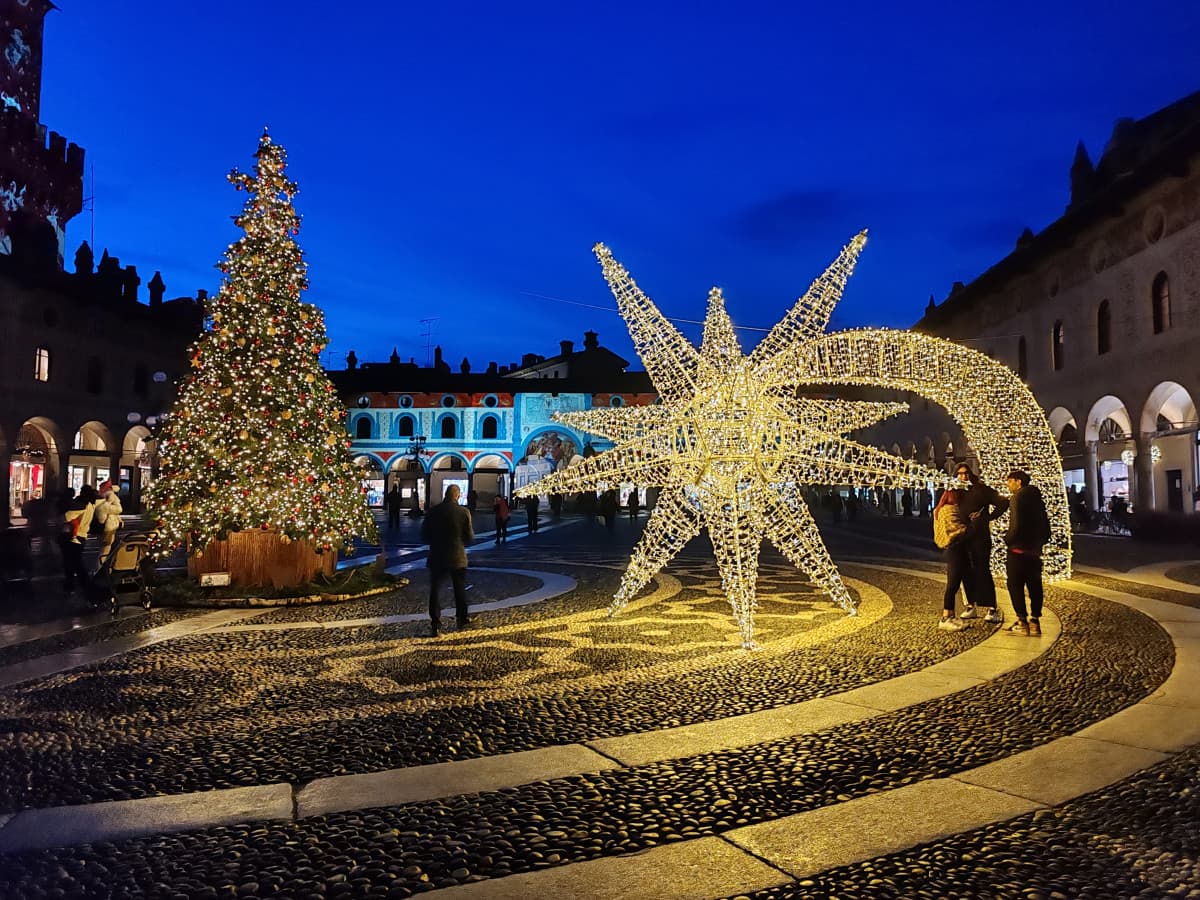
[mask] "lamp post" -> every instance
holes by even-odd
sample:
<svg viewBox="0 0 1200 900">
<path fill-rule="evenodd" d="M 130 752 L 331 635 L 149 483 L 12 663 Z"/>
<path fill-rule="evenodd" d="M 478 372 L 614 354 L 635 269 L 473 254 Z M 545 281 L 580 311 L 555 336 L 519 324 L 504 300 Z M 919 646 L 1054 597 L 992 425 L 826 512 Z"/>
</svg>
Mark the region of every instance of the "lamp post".
<svg viewBox="0 0 1200 900">
<path fill-rule="evenodd" d="M 425 472 L 420 460 L 426 453 L 425 448 L 427 441 L 427 435 L 414 435 L 410 440 L 407 456 L 415 463 L 421 473 L 424 482 L 426 502 L 429 495 L 430 475 Z M 424 514 L 419 491 L 415 500 L 412 514 L 419 515 Z"/>
</svg>

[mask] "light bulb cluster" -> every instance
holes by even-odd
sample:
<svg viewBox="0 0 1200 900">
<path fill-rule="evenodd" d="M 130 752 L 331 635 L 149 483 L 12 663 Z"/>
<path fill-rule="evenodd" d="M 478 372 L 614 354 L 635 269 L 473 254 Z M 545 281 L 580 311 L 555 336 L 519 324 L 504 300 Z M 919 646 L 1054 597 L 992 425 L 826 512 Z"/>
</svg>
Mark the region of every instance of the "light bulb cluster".
<svg viewBox="0 0 1200 900">
<path fill-rule="evenodd" d="M 719 289 L 711 292 L 699 351 L 668 321 L 602 244 L 595 250 L 638 353 L 663 402 L 657 406 L 601 409 L 555 415 L 557 420 L 583 431 L 612 439 L 616 447 L 517 491 L 519 496 L 603 489 L 624 481 L 661 489 L 659 497 L 609 610 L 615 614 L 700 531 L 706 528 L 743 646 L 753 647 L 758 551 L 765 538 L 850 614 L 855 605 L 828 553 L 800 490 L 806 486 L 950 487 L 953 483 L 942 473 L 846 438 L 845 434 L 907 410 L 907 404 L 809 399 L 798 395 L 807 385 L 858 384 L 904 389 L 972 406 L 964 421 L 981 455 L 994 453 L 993 469 L 1011 461 L 1014 448 L 986 438 L 985 432 L 1016 437 L 1036 481 L 1051 478 L 1053 465 L 1041 458 L 1047 445 L 1054 466 L 1059 462 L 1045 418 L 1016 376 L 978 352 L 904 332 L 823 333 L 866 239 L 865 231 L 853 240 L 748 357 L 743 354 Z M 921 351 L 930 346 L 947 364 L 921 368 Z M 1062 547 L 1060 507 L 1051 508 L 1057 551 Z M 1050 576 L 1059 576 L 1063 555 L 1051 555 Z M 878 335 L 874 351 L 853 336 Z"/>
<path fill-rule="evenodd" d="M 286 152 L 264 133 L 258 148 L 255 175 L 232 171 L 227 179 L 249 195 L 236 222 L 245 233 L 229 247 L 218 268 L 226 274 L 220 290 L 207 304 L 206 328 L 190 351 L 191 365 L 160 439 L 162 474 L 149 491 L 148 504 L 162 550 L 187 542 L 198 553 L 212 540 L 246 528 L 267 530 L 332 551 L 357 536 L 374 537 L 375 530 L 362 485 L 352 463 L 344 421 L 346 412 L 319 361 L 327 339 L 321 310 L 299 299 L 307 284 L 307 267 L 295 239 L 301 221 L 291 203 L 298 187 L 285 177 Z"/>
<path fill-rule="evenodd" d="M 1013 371 L 984 354 L 949 341 L 919 333 L 876 329 L 857 329 L 826 335 L 790 349 L 780 369 L 786 382 L 799 388 L 838 385 L 875 387 L 917 393 L 944 408 L 955 421 L 978 460 L 983 481 L 1001 489 L 1011 469 L 1026 470 L 1044 498 L 1053 535 L 1043 554 L 1043 573 L 1048 582 L 1071 577 L 1071 527 L 1061 461 L 1049 423 L 1031 391 Z M 1002 538 L 1008 520 L 1004 516 L 991 524 L 994 536 L 991 569 L 997 575 L 1004 573 L 1006 546 Z"/>
</svg>

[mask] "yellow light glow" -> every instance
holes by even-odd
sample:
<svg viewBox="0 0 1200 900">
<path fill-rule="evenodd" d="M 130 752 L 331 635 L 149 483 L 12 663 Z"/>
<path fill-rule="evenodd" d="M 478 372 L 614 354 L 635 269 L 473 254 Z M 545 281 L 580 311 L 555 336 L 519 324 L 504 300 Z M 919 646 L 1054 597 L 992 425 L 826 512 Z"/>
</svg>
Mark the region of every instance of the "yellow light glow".
<svg viewBox="0 0 1200 900">
<path fill-rule="evenodd" d="M 758 555 L 764 537 L 851 615 L 855 605 L 824 545 L 800 489 L 808 484 L 922 488 L 953 483 L 943 473 L 850 440 L 842 435 L 907 410 L 907 404 L 817 400 L 797 397 L 799 387 L 820 384 L 878 384 L 936 397 L 917 375 L 914 354 L 931 346 L 949 362 L 978 357 L 990 364 L 982 387 L 967 385 L 972 410 L 968 438 L 977 433 L 976 420 L 993 424 L 998 432 L 1031 438 L 1018 446 L 1042 462 L 1037 430 L 1050 434 L 1044 417 L 1017 377 L 981 354 L 942 341 L 904 332 L 855 332 L 827 335 L 823 333 L 866 239 L 865 231 L 853 240 L 748 357 L 742 352 L 719 290 L 712 290 L 699 351 L 667 320 L 602 244 L 594 248 L 638 353 L 663 402 L 656 406 L 600 409 L 555 415 L 557 421 L 613 440 L 616 447 L 517 491 L 519 496 L 595 490 L 626 481 L 662 489 L 609 610 L 615 614 L 703 528 L 709 532 L 723 585 L 745 648 L 753 647 Z M 940 364 L 921 368 L 940 390 L 962 389 L 963 376 Z M 868 351 L 849 335 L 880 335 L 875 370 L 860 357 Z M 1062 526 L 1052 491 L 1046 493 L 1057 540 Z M 1024 454 L 1021 459 L 1039 481 L 1053 467 L 1036 465 Z M 908 383 L 882 381 L 882 377 L 907 372 Z M 1013 454 L 996 455 L 992 467 L 1003 467 Z M 1058 575 L 1058 558 L 1053 556 L 1047 574 Z M 1048 447 L 1055 466 L 1059 461 L 1050 435 Z M 894 366 L 887 353 L 913 365 Z M 1015 417 L 1020 427 L 1004 427 Z M 844 343 L 825 346 L 837 337 Z"/>
</svg>

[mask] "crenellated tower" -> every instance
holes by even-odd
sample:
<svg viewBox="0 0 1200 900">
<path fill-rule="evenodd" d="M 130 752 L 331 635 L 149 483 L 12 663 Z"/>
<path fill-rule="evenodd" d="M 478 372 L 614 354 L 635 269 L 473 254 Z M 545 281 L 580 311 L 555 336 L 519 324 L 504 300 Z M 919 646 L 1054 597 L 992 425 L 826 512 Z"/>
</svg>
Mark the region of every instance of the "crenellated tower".
<svg viewBox="0 0 1200 900">
<path fill-rule="evenodd" d="M 66 222 L 83 209 L 84 150 L 57 133 L 50 131 L 39 121 L 42 68 L 44 17 L 49 10 L 56 8 L 50 0 L 0 0 L 0 252 L 11 253 L 13 234 L 28 230 L 31 243 L 40 243 L 51 227 L 58 242 L 58 258 L 61 266 Z"/>
</svg>

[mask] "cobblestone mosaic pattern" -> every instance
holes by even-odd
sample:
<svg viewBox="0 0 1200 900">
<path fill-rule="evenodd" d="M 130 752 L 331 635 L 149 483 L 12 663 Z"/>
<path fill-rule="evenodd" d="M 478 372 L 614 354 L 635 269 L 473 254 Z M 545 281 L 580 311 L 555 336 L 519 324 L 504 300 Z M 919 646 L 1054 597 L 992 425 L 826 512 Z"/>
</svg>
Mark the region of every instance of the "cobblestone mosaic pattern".
<svg viewBox="0 0 1200 900">
<path fill-rule="evenodd" d="M 1107 900 L 1118 898 L 1197 898 L 1200 891 L 1200 748 L 1193 748 L 1172 759 L 1107 788 L 1070 803 L 856 865 L 838 868 L 780 888 L 741 896 L 735 900 L 761 900 L 918 898 L 985 897 L 1009 900 L 1084 898 Z"/>
<path fill-rule="evenodd" d="M 538 617 L 516 622 L 500 642 L 485 613 L 478 629 L 433 640 L 414 640 L 416 626 L 216 633 L 191 636 L 36 683 L 0 698 L 0 811 L 286 781 L 299 784 L 314 778 L 494 754 L 704 721 L 818 697 L 914 670 L 955 654 L 986 635 L 982 627 L 951 636 L 934 630 L 936 584 L 873 572 L 874 582 L 894 598 L 895 607 L 884 621 L 817 646 L 792 647 L 788 638 L 844 617 L 785 567 L 767 568 L 766 577 L 780 592 L 778 619 L 769 605 L 761 617 L 764 652 L 743 653 L 719 603 L 712 568 L 690 558 L 672 569 L 682 581 L 678 594 L 612 621 L 602 615 L 620 570 L 608 569 L 564 603 L 551 602 Z M 585 614 L 594 628 L 592 646 L 554 646 L 543 620 L 562 615 L 572 629 Z M 496 700 L 495 678 L 512 679 L 508 699 Z M 539 670 L 528 668 L 539 652 L 553 658 Z M 771 630 L 777 632 L 780 651 L 772 650 Z"/>
<path fill-rule="evenodd" d="M 250 624 L 258 625 L 309 622 L 331 622 L 418 613 L 425 614 L 428 610 L 428 574 L 425 568 L 411 570 L 403 575 L 411 582 L 407 587 L 393 592 L 344 602 L 272 609 L 260 616 L 256 616 Z M 539 579 L 518 575 L 468 570 L 468 603 L 475 604 L 504 599 L 534 590 L 542 585 Z M 443 605 L 453 605 L 452 595 L 448 586 L 442 592 Z"/>
<path fill-rule="evenodd" d="M 864 722 L 742 749 L 469 796 L 279 824 L 212 829 L 191 834 L 10 857 L 14 897 L 28 884 L 47 883 L 71 893 L 98 882 L 98 871 L 125 895 L 260 896 L 408 896 L 426 889 L 633 851 L 763 821 L 981 765 L 1074 731 L 1142 698 L 1168 675 L 1173 657 L 1170 641 L 1156 625 L 1123 607 L 1056 591 L 1050 597 L 1064 624 L 1064 636 L 1040 659 L 981 687 Z M 971 864 L 971 853 L 936 852 L 907 869 L 908 887 L 893 888 L 868 868 L 856 895 L 843 891 L 840 882 L 831 882 L 826 896 L 993 896 L 989 891 L 934 890 L 913 872 L 936 865 Z M 1011 886 L 1021 884 L 999 864 L 1028 851 L 1038 824 L 1028 833 L 1018 830 L 998 842 L 998 863 L 975 876 L 981 884 L 1001 872 Z M 1054 839 L 1034 859 L 1060 861 L 1055 875 L 1067 871 Z M 1136 808 L 1137 790 L 1122 797 L 1122 808 Z M 789 896 L 807 896 L 808 885 L 797 885 Z"/>
</svg>

